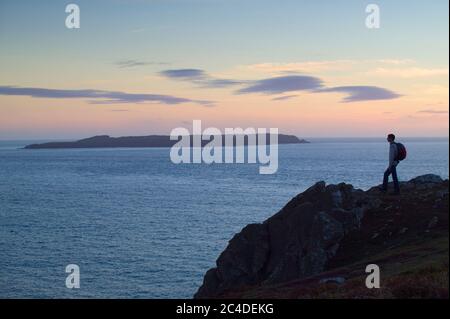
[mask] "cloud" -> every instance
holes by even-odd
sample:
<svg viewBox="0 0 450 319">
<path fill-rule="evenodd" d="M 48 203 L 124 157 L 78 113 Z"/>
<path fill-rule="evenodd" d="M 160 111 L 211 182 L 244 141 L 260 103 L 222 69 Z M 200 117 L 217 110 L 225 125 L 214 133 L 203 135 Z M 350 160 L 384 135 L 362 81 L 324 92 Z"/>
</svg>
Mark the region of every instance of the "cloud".
<svg viewBox="0 0 450 319">
<path fill-rule="evenodd" d="M 376 62 L 386 64 L 398 65 L 411 64 L 415 63 L 416 61 L 412 59 L 378 59 L 380 60 L 376 60 Z"/>
<path fill-rule="evenodd" d="M 275 73 L 281 74 L 292 73 L 313 74 L 330 71 L 343 71 L 358 70 L 362 67 L 366 68 L 370 67 L 363 72 L 367 75 L 372 76 L 399 77 L 402 78 L 416 78 L 438 76 L 448 76 L 449 72 L 448 67 L 434 68 L 428 68 L 416 66 L 416 61 L 411 59 L 363 59 L 361 60 L 341 60 L 319 61 L 307 61 L 282 63 L 270 62 L 255 64 L 240 66 L 237 68 L 240 70 L 261 72 L 274 74 Z"/>
<path fill-rule="evenodd" d="M 220 88 L 233 86 L 238 85 L 244 83 L 241 81 L 228 79 L 224 79 L 216 78 L 208 74 L 204 70 L 198 69 L 173 69 L 171 70 L 165 70 L 160 72 L 160 75 L 170 79 L 179 80 L 184 81 L 191 82 L 202 87 L 213 88 Z"/>
<path fill-rule="evenodd" d="M 323 80 L 317 77 L 305 75 L 292 74 L 250 81 L 242 81 L 227 79 L 219 79 L 211 76 L 203 70 L 199 69 L 174 69 L 161 71 L 160 74 L 166 78 L 194 83 L 202 87 L 210 87 L 219 88 L 239 85 L 244 86 L 233 93 L 238 94 L 247 94 L 258 93 L 270 95 L 275 94 L 281 94 L 289 92 L 307 91 L 313 93 L 337 92 L 346 93 L 350 96 L 343 98 L 343 102 L 350 102 L 394 99 L 400 97 L 401 95 L 384 88 L 373 86 L 355 86 L 325 87 Z M 295 95 L 277 97 L 271 100 L 278 101 L 285 100 L 294 97 Z M 397 61 L 391 63 L 401 63 Z"/>
<path fill-rule="evenodd" d="M 262 72 L 276 73 L 283 72 L 292 72 L 311 73 L 323 71 L 334 70 L 344 70 L 351 66 L 357 62 L 350 60 L 336 60 L 334 61 L 308 61 L 302 62 L 280 63 L 271 63 L 273 62 L 255 64 L 244 66 L 244 68 L 255 71 Z"/>
<path fill-rule="evenodd" d="M 339 60 L 311 61 L 291 62 L 284 63 L 274 62 L 261 63 L 241 66 L 238 68 L 252 71 L 274 73 L 287 73 L 291 72 L 302 73 L 313 73 L 327 71 L 340 71 L 347 70 L 354 67 L 369 64 L 399 65 L 413 64 L 415 61 L 411 59 L 373 59 L 351 60 L 343 59 Z"/>
<path fill-rule="evenodd" d="M 170 63 L 166 62 L 149 62 L 136 60 L 130 59 L 132 60 L 121 60 L 114 63 L 119 66 L 121 68 L 129 68 L 142 66 L 153 65 L 166 65 Z"/>
<path fill-rule="evenodd" d="M 173 79 L 191 80 L 196 79 L 203 79 L 207 77 L 206 73 L 202 70 L 198 69 L 173 69 L 171 70 L 165 70 L 160 72 L 161 75 L 168 78 Z"/>
<path fill-rule="evenodd" d="M 272 98 L 272 101 L 281 101 L 291 99 L 297 97 L 297 95 L 286 95 L 288 96 L 284 96 Z"/>
<path fill-rule="evenodd" d="M 383 76 L 388 77 L 411 78 L 431 77 L 436 76 L 449 76 L 449 68 L 428 68 L 410 67 L 407 68 L 378 68 L 368 72 L 369 75 Z"/>
<path fill-rule="evenodd" d="M 330 92 L 345 93 L 349 95 L 342 100 L 342 101 L 347 103 L 352 102 L 366 101 L 373 100 L 386 100 L 393 99 L 401 97 L 401 95 L 387 89 L 374 86 L 341 86 L 339 87 L 334 87 L 321 89 L 316 92 Z"/>
<path fill-rule="evenodd" d="M 150 94 L 128 93 L 117 91 L 92 90 L 88 89 L 84 90 L 67 90 L 55 89 L 35 88 L 8 86 L 0 86 L 0 95 L 17 96 L 28 96 L 36 98 L 76 99 L 89 99 L 91 104 L 141 103 L 145 103 L 149 102 L 154 103 L 158 103 L 171 105 L 185 103 L 193 103 L 206 106 L 210 106 L 214 103 L 212 101 L 196 100 L 168 95 L 154 94 Z"/>
<path fill-rule="evenodd" d="M 291 75 L 289 76 L 285 76 L 265 79 L 257 81 L 253 84 L 245 88 L 239 90 L 235 93 L 242 94 L 254 93 L 273 94 L 279 94 L 287 92 L 302 91 L 308 91 L 314 93 L 336 92 L 349 94 L 341 101 L 346 102 L 354 102 L 376 100 L 385 100 L 399 98 L 401 95 L 387 89 L 374 86 L 354 86 L 324 87 L 322 80 L 316 77 L 296 75 Z M 273 99 L 276 100 L 282 100 L 293 96 L 283 98 L 283 97 Z"/>
<path fill-rule="evenodd" d="M 425 109 L 427 110 L 422 110 L 417 112 L 417 113 L 434 114 L 446 114 L 450 113 L 446 110 L 439 110 L 429 109 Z"/>
<path fill-rule="evenodd" d="M 203 87 L 210 88 L 222 88 L 239 85 L 243 84 L 245 82 L 241 81 L 228 79 L 219 79 L 209 78 L 209 79 L 201 81 L 198 82 L 199 85 Z"/>
<path fill-rule="evenodd" d="M 321 88 L 323 84 L 322 80 L 318 78 L 310 76 L 294 75 L 290 75 L 288 76 L 284 76 L 264 79 L 255 81 L 250 85 L 237 91 L 236 93 L 241 94 L 255 93 L 274 94 L 278 94 L 295 91 L 314 90 Z"/>
</svg>

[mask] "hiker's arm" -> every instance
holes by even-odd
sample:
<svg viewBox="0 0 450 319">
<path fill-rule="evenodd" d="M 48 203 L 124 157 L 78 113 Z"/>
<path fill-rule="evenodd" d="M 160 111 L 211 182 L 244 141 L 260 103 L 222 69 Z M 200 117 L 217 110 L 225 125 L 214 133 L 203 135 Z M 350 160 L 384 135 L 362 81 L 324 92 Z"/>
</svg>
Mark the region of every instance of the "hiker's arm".
<svg viewBox="0 0 450 319">
<path fill-rule="evenodd" d="M 395 160 L 396 156 L 396 146 L 395 144 L 391 144 L 390 146 L 389 157 L 389 168 L 393 166 L 391 165 L 394 165 Z"/>
</svg>

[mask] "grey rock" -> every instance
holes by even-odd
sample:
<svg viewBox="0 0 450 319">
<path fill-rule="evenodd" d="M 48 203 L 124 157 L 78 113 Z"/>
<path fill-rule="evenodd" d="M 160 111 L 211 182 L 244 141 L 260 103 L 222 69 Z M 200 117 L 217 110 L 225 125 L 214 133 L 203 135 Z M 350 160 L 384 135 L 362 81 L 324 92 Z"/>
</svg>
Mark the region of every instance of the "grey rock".
<svg viewBox="0 0 450 319">
<path fill-rule="evenodd" d="M 418 184 L 437 183 L 442 183 L 443 181 L 443 180 L 440 176 L 432 174 L 425 174 L 427 175 L 422 175 L 410 180 L 409 182 L 411 183 Z"/>
<path fill-rule="evenodd" d="M 210 298 L 219 297 L 227 291 L 236 291 L 247 286 L 281 283 L 306 278 L 323 272 L 332 258 L 338 253 L 342 241 L 348 233 L 360 230 L 362 220 L 369 209 L 376 212 L 383 204 L 379 188 L 373 188 L 365 192 L 354 188 L 350 184 L 327 185 L 322 181 L 317 183 L 292 199 L 277 213 L 260 224 L 252 224 L 245 227 L 229 241 L 228 245 L 216 261 L 216 267 L 211 269 L 205 274 L 203 283 L 195 295 L 194 298 Z M 432 195 L 434 196 L 436 183 L 444 182 L 439 176 L 430 174 L 417 177 L 408 182 L 401 182 L 402 190 L 410 189 L 416 191 L 422 189 L 427 190 L 433 188 Z M 371 236 L 373 240 L 381 240 L 381 234 L 390 226 L 386 224 Z M 427 232 L 438 224 L 438 217 L 433 217 L 428 224 Z M 444 190 L 438 197 L 448 198 L 448 190 Z M 405 234 L 409 228 L 403 227 L 398 234 Z M 386 210 L 399 209 L 398 205 L 394 204 Z"/>
<path fill-rule="evenodd" d="M 209 298 L 217 296 L 228 290 L 260 283 L 279 283 L 307 277 L 318 273 L 324 270 L 328 261 L 336 255 L 343 237 L 349 232 L 358 228 L 365 212 L 373 206 L 363 191 L 354 189 L 352 185 L 344 184 L 326 186 L 325 182 L 319 182 L 294 198 L 281 210 L 261 224 L 248 225 L 229 242 L 228 246 L 219 257 L 216 263 L 216 267 L 208 271 L 204 278 L 203 284 L 195 295 L 194 298 Z"/>
</svg>

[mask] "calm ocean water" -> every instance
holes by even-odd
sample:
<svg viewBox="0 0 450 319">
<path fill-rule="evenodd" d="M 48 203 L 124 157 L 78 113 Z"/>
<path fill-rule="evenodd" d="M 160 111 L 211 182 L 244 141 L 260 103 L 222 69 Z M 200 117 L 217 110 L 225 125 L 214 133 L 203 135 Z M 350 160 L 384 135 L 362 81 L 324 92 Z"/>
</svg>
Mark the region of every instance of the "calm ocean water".
<svg viewBox="0 0 450 319">
<path fill-rule="evenodd" d="M 364 189 L 379 184 L 387 162 L 388 145 L 383 139 L 351 140 L 317 140 L 310 144 L 280 146 L 278 174 L 272 175 L 258 175 L 258 164 L 175 165 L 170 162 L 169 149 L 98 149 L 28 150 L 16 149 L 29 142 L 0 142 L 0 297 L 39 298 L 75 297 L 122 298 L 191 298 L 201 283 L 205 271 L 214 266 L 215 260 L 233 235 L 249 223 L 262 221 L 276 212 L 294 196 L 319 180 L 330 183 L 347 182 Z M 410 157 L 398 168 L 400 180 L 406 180 L 421 174 L 432 173 L 449 178 L 449 139 L 404 139 Z M 65 266 L 72 263 L 79 265 L 81 270 L 81 288 L 70 290 L 65 287 Z"/>
</svg>

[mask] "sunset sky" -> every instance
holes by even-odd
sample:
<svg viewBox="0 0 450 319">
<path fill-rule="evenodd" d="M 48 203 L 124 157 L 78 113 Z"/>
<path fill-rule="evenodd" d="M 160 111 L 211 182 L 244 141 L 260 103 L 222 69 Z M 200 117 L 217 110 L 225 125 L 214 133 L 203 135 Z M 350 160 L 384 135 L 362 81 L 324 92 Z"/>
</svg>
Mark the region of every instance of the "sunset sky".
<svg viewBox="0 0 450 319">
<path fill-rule="evenodd" d="M 81 138 L 101 134 L 116 136 L 128 135 L 169 134 L 173 128 L 182 126 L 190 128 L 194 119 L 201 119 L 204 127 L 277 127 L 282 132 L 304 137 L 349 137 L 382 136 L 392 131 L 401 136 L 448 136 L 449 122 L 448 106 L 449 94 L 449 16 L 448 0 L 418 1 L 375 1 L 343 0 L 339 1 L 261 0 L 87 0 L 62 1 L 0 0 L 0 139 L 32 139 Z M 76 3 L 81 9 L 81 29 L 68 29 L 65 25 L 67 14 L 64 9 L 68 3 Z M 367 3 L 377 3 L 381 11 L 380 29 L 368 29 L 365 24 Z"/>
</svg>

